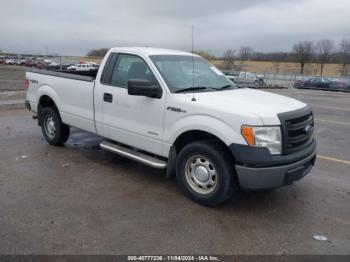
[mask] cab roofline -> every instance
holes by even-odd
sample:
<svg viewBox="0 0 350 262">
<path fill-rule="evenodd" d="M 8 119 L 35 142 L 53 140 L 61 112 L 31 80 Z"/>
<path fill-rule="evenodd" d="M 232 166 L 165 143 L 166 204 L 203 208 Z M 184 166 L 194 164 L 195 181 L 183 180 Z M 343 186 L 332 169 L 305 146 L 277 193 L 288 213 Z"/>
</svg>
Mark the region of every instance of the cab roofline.
<svg viewBox="0 0 350 262">
<path fill-rule="evenodd" d="M 113 52 L 125 52 L 140 53 L 148 56 L 155 55 L 183 55 L 190 56 L 193 54 L 190 52 L 188 52 L 170 49 L 157 48 L 149 47 L 115 47 L 110 49 Z M 194 54 L 194 56 L 199 56 L 195 54 Z"/>
</svg>

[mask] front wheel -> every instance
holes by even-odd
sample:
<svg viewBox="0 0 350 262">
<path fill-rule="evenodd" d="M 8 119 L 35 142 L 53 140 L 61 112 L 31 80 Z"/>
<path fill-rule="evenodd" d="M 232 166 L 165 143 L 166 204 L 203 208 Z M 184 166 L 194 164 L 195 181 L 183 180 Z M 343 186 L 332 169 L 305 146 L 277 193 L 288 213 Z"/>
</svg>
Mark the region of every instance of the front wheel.
<svg viewBox="0 0 350 262">
<path fill-rule="evenodd" d="M 46 107 L 41 110 L 40 115 L 40 121 L 43 134 L 47 142 L 52 145 L 61 145 L 67 141 L 69 137 L 70 133 L 70 131 L 69 126 L 68 126 L 63 123 L 62 122 L 60 117 L 58 111 L 53 108 Z"/>
<path fill-rule="evenodd" d="M 176 168 L 176 173 L 178 182 L 181 188 L 187 196 L 197 203 L 209 206 L 215 206 L 229 199 L 233 192 L 238 188 L 237 186 L 235 174 L 231 158 L 223 145 L 217 142 L 207 141 L 199 141 L 186 145 L 180 152 L 177 159 Z"/>
</svg>

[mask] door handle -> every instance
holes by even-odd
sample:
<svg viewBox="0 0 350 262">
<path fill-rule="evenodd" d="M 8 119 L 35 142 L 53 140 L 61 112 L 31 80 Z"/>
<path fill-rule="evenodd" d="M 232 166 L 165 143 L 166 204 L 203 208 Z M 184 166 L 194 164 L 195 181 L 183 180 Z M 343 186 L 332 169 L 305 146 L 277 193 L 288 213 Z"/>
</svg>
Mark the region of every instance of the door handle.
<svg viewBox="0 0 350 262">
<path fill-rule="evenodd" d="M 104 93 L 103 98 L 103 99 L 105 102 L 112 103 L 113 99 L 113 98 L 112 94 L 108 93 Z"/>
</svg>

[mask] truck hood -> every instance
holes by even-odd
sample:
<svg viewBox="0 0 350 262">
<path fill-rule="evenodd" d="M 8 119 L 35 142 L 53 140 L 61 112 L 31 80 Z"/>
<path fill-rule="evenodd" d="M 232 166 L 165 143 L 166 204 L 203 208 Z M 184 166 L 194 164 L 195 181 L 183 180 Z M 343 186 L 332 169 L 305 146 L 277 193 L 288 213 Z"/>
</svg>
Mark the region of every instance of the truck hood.
<svg viewBox="0 0 350 262">
<path fill-rule="evenodd" d="M 195 97 L 198 103 L 202 104 L 204 106 L 220 111 L 236 113 L 243 112 L 252 116 L 260 117 L 264 125 L 273 125 L 280 124 L 277 114 L 280 113 L 296 110 L 305 107 L 306 104 L 295 99 L 275 94 L 270 92 L 262 91 L 246 88 L 212 92 L 195 93 Z"/>
</svg>

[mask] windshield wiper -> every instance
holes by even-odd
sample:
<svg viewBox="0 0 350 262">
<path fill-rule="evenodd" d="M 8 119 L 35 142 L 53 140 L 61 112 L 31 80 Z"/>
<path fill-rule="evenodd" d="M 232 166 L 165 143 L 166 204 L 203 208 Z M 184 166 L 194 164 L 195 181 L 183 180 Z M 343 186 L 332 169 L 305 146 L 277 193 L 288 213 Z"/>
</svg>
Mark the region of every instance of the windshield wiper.
<svg viewBox="0 0 350 262">
<path fill-rule="evenodd" d="M 199 86 L 195 86 L 197 87 L 192 87 L 180 89 L 175 91 L 174 93 L 188 92 L 192 91 L 203 90 L 209 89 L 209 87 Z"/>
<path fill-rule="evenodd" d="M 226 85 L 219 88 L 216 88 L 216 90 L 222 90 L 227 89 L 235 86 L 233 85 L 229 84 L 231 85 Z"/>
</svg>

